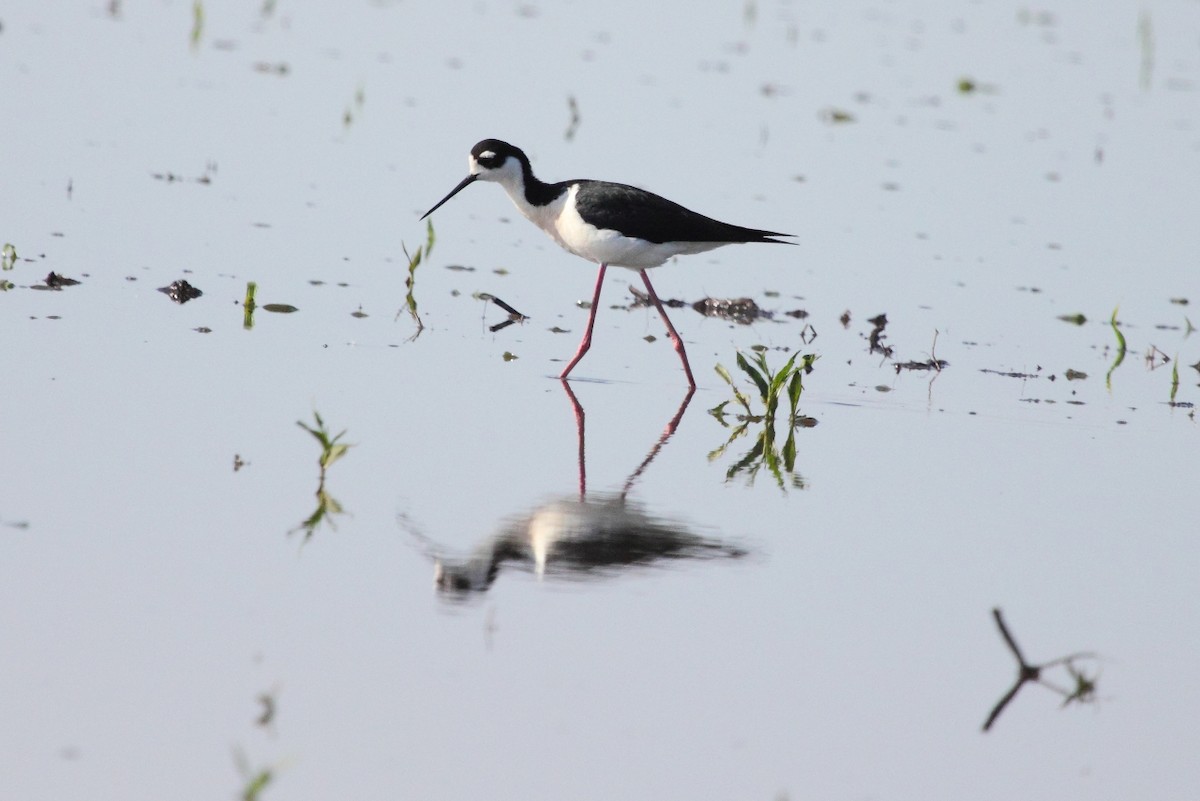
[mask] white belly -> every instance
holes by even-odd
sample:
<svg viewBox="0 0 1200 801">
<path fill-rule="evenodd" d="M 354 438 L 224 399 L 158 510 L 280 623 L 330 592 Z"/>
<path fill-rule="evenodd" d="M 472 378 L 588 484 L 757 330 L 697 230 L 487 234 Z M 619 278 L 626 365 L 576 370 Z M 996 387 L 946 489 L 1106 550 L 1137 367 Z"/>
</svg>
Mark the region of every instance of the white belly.
<svg viewBox="0 0 1200 801">
<path fill-rule="evenodd" d="M 560 200 L 543 207 L 534 207 L 514 201 L 524 215 L 570 253 L 595 263 L 638 269 L 659 266 L 674 256 L 701 253 L 730 243 L 724 242 L 681 242 L 651 243 L 641 239 L 627 237 L 612 229 L 598 229 L 584 221 L 575 210 L 574 199 L 578 186 L 573 186 Z"/>
</svg>

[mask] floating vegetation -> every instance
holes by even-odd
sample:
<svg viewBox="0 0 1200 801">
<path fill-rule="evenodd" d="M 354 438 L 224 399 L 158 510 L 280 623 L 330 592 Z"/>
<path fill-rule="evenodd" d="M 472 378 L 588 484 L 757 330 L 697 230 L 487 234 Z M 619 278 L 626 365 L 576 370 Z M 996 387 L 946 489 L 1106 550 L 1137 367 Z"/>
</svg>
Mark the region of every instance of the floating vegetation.
<svg viewBox="0 0 1200 801">
<path fill-rule="evenodd" d="M 422 333 L 424 326 L 418 312 L 418 307 L 415 295 L 415 277 L 416 271 L 423 259 L 428 260 L 436 240 L 434 229 L 431 220 L 427 220 L 426 243 L 416 250 L 415 254 L 409 255 L 407 248 L 402 242 L 402 250 L 408 261 L 408 273 L 405 283 L 407 291 L 405 302 L 408 311 L 417 326 L 416 330 L 409 340 L 414 340 Z"/>
<path fill-rule="evenodd" d="M 1125 338 L 1118 326 L 1117 316 L 1119 307 L 1115 308 L 1110 320 L 1110 324 L 1117 340 L 1117 354 L 1106 375 L 1106 388 L 1111 392 L 1111 377 L 1113 373 L 1122 363 L 1126 355 L 1127 346 Z"/>
<path fill-rule="evenodd" d="M 992 610 L 994 619 L 1006 644 L 1018 663 L 1018 674 L 1016 682 L 994 706 L 982 727 L 984 732 L 988 731 L 1002 712 L 1026 683 L 1037 683 L 1050 689 L 1064 698 L 1062 708 L 1073 702 L 1090 703 L 1096 700 L 1096 678 L 1076 666 L 1077 662 L 1098 659 L 1093 653 L 1076 653 L 1038 665 L 1031 664 L 1027 662 L 1006 625 L 1000 609 L 996 608 Z M 1043 675 L 1044 670 L 1062 666 L 1071 678 L 1072 685 L 1069 690 L 1050 682 Z"/>
<path fill-rule="evenodd" d="M 1180 381 L 1178 367 L 1179 363 L 1177 355 L 1172 366 L 1171 388 L 1169 398 L 1169 405 L 1174 407 L 1179 406 L 1189 406 L 1192 404 L 1185 404 L 1177 403 L 1176 399 Z"/>
<path fill-rule="evenodd" d="M 976 91 L 978 87 L 975 81 L 966 77 L 962 77 L 957 83 L 957 89 L 960 94 L 970 94 Z"/>
<path fill-rule="evenodd" d="M 1059 315 L 1056 319 L 1079 326 L 1083 326 L 1087 321 L 1087 317 L 1081 313 L 1074 314 L 1069 314 Z"/>
<path fill-rule="evenodd" d="M 726 417 L 730 400 L 724 401 L 709 411 L 724 428 L 731 429 L 728 441 L 708 455 L 710 462 L 720 458 L 735 440 L 745 435 L 752 424 L 762 426 L 753 447 L 727 471 L 726 480 L 731 480 L 740 473 L 745 473 L 751 485 L 757 472 L 765 466 L 781 489 L 787 489 L 786 474 L 793 488 L 802 489 L 805 485 L 802 477 L 795 472 L 796 447 L 795 432 L 797 428 L 814 426 L 817 420 L 799 415 L 798 402 L 803 390 L 803 375 L 811 372 L 817 355 L 794 353 L 780 370 L 772 372 L 762 351 L 753 354 L 753 364 L 740 350 L 737 355 L 737 366 L 753 381 L 763 407 L 761 414 L 755 412 L 750 397 L 736 385 L 729 371 L 719 364 L 714 368 L 735 394 L 732 400 L 743 411 L 735 415 L 736 424 L 731 426 Z M 782 396 L 788 398 L 789 408 L 786 422 L 788 435 L 781 451 L 775 444 L 776 418 Z"/>
<path fill-rule="evenodd" d="M 316 493 L 317 505 L 313 512 L 298 526 L 290 531 L 289 534 L 301 529 L 305 530 L 305 542 L 311 537 L 322 522 L 328 521 L 331 527 L 337 529 L 333 522 L 333 517 L 344 513 L 343 507 L 326 491 L 325 482 L 328 469 L 344 455 L 352 445 L 340 441 L 347 431 L 341 431 L 336 436 L 331 435 L 319 413 L 314 411 L 315 426 L 306 425 L 303 421 L 297 421 L 297 425 L 312 435 L 322 447 L 318 460 L 320 470 L 319 483 Z"/>
<path fill-rule="evenodd" d="M 257 285 L 255 281 L 248 281 L 245 294 L 242 304 L 244 313 L 243 320 L 243 325 L 244 329 L 249 330 L 253 328 L 253 316 L 254 312 L 257 307 L 255 300 Z"/>
<path fill-rule="evenodd" d="M 190 35 L 190 45 L 193 50 L 197 49 L 203 35 L 205 16 L 204 8 L 202 0 L 193 0 L 192 13 L 192 27 Z"/>
<path fill-rule="evenodd" d="M 12 270 L 18 257 L 15 247 L 10 243 L 5 243 L 0 250 L 0 268 L 6 271 Z"/>
<path fill-rule="evenodd" d="M 824 122 L 830 124 L 847 124 L 857 121 L 853 114 L 842 109 L 830 107 L 822 110 L 819 114 L 820 119 Z"/>
<path fill-rule="evenodd" d="M 173 301 L 180 305 L 198 297 L 202 296 L 203 292 L 197 288 L 191 285 L 188 281 L 182 279 L 172 283 L 165 287 L 158 288 L 158 291 L 164 293 Z"/>
<path fill-rule="evenodd" d="M 275 313 L 290 314 L 298 311 L 299 309 L 293 305 L 289 304 L 269 303 L 271 304 L 266 304 L 261 307 L 264 311 Z"/>
</svg>

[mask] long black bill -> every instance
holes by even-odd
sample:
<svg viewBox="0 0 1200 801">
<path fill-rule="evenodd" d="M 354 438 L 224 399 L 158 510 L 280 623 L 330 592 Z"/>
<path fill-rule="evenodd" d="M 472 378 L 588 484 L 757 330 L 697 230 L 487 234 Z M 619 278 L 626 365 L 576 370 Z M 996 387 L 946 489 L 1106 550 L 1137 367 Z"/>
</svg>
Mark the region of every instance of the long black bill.
<svg viewBox="0 0 1200 801">
<path fill-rule="evenodd" d="M 478 179 L 478 174 L 469 174 L 466 178 L 461 181 L 458 185 L 441 200 L 419 219 L 423 220 L 439 208 L 459 192 Z"/>
</svg>

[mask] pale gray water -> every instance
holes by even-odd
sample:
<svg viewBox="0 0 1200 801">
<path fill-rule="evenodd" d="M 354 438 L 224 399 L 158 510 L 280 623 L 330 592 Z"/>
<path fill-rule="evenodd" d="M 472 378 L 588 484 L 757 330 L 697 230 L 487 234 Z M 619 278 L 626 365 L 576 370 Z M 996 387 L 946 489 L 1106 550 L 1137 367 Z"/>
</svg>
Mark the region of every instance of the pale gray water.
<svg viewBox="0 0 1200 801">
<path fill-rule="evenodd" d="M 1198 229 L 1200 5 L 1182 2 L 1015 5 L 720 3 L 274 3 L 204 3 L 201 35 L 192 48 L 193 4 L 175 3 L 11 4 L 0 11 L 0 235 L 20 256 L 0 297 L 0 412 L 0 796 L 26 799 L 237 798 L 248 785 L 233 754 L 273 773 L 260 798 L 1183 799 L 1195 797 L 1200 552 L 1190 500 L 1199 476 L 1193 409 L 1167 405 L 1177 356 L 1180 402 L 1197 402 Z M 404 310 L 406 257 L 426 236 L 416 218 L 462 178 L 471 144 L 499 136 L 527 149 L 541 178 L 597 177 L 639 184 L 722 220 L 797 233 L 800 247 L 732 247 L 681 260 L 653 273 L 664 298 L 751 297 L 777 317 L 745 327 L 673 309 L 700 384 L 672 437 L 628 489 L 630 517 L 658 555 L 631 566 L 537 568 L 536 542 L 463 602 L 434 590 L 434 564 L 519 543 L 519 525 L 578 496 L 576 411 L 555 376 L 576 347 L 595 273 L 520 219 L 498 187 L 472 187 L 434 214 L 437 244 L 416 275 L 422 335 Z M 632 272 L 610 271 L 593 347 L 571 384 L 585 413 L 588 498 L 621 492 L 685 400 L 684 380 L 653 311 L 627 310 Z M 724 475 L 753 444 L 755 430 L 710 462 L 729 434 L 706 411 L 731 395 L 711 368 L 754 344 L 820 354 L 800 405 L 819 425 L 797 432 L 799 490 Z M 1066 706 L 1045 687 L 1024 687 L 987 735 L 979 727 L 1016 672 L 990 614 L 999 605 L 1029 661 L 1095 650 L 1098 704 Z M 306 539 L 296 528 L 315 508 L 317 442 L 295 425 L 316 410 L 355 447 L 329 469 L 325 489 L 345 510 Z M 259 303 L 294 304 L 294 315 L 258 311 L 245 331 L 240 299 L 255 280 Z M 470 296 L 495 293 L 532 319 L 490 334 L 505 313 Z M 869 318 L 885 311 L 892 359 L 868 353 Z M 155 290 L 183 277 L 206 294 L 180 307 Z M 1107 321 L 1117 305 L 1129 353 L 1105 386 L 1117 340 Z M 894 372 L 894 362 L 946 359 L 942 373 Z M 83 281 L 60 292 L 30 290 L 51 271 Z M 259 727 L 261 693 L 274 696 L 274 719 Z"/>
</svg>

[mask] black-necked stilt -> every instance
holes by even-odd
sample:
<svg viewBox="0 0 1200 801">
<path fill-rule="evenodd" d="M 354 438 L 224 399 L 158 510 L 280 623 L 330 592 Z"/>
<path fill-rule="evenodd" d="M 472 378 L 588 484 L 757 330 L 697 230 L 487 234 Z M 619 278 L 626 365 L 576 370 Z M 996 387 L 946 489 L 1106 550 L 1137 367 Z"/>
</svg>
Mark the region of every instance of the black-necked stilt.
<svg viewBox="0 0 1200 801">
<path fill-rule="evenodd" d="M 670 320 L 645 271 L 677 255 L 701 253 L 727 244 L 755 242 L 793 244 L 772 238 L 792 235 L 743 227 L 711 219 L 657 195 L 631 186 L 598 180 L 572 180 L 548 184 L 534 177 L 528 157 L 518 148 L 501 140 L 487 139 L 476 144 L 470 152 L 468 176 L 420 218 L 424 219 L 475 180 L 498 182 L 503 187 L 520 212 L 567 251 L 600 265 L 585 334 L 576 352 L 560 376 L 564 380 L 589 349 L 604 276 L 608 265 L 637 269 L 679 355 L 690 386 L 696 386 L 682 341 Z"/>
</svg>

